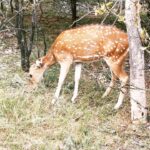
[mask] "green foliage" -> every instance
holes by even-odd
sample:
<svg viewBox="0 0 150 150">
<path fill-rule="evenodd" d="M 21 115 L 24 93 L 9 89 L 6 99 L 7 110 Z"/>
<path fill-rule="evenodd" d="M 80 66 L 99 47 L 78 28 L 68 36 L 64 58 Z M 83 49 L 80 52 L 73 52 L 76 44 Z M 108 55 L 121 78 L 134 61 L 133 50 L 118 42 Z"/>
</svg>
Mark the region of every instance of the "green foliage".
<svg viewBox="0 0 150 150">
<path fill-rule="evenodd" d="M 95 9 L 95 13 L 96 17 L 98 15 L 103 15 L 109 12 L 108 11 L 107 9 L 111 9 L 113 5 L 113 2 L 108 2 L 106 3 L 102 3 L 98 9 Z"/>
<path fill-rule="evenodd" d="M 150 34 L 150 27 L 149 29 L 150 23 L 150 19 L 147 15 L 147 13 L 141 13 L 141 24 L 143 28 L 143 31 L 144 37 L 148 38 L 148 37 Z"/>
<path fill-rule="evenodd" d="M 52 67 L 44 73 L 44 82 L 47 87 L 51 87 L 52 88 L 56 87 L 58 81 L 59 73 L 59 68 L 61 68 L 57 65 L 58 66 L 54 66 Z"/>
</svg>

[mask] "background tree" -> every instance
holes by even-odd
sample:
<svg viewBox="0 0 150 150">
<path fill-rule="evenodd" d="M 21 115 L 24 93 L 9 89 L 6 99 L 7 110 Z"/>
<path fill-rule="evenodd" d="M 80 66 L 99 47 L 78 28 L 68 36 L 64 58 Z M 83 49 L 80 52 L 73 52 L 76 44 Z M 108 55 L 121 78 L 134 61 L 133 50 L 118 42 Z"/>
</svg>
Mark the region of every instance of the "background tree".
<svg viewBox="0 0 150 150">
<path fill-rule="evenodd" d="M 23 0 L 19 1 L 20 0 L 15 0 L 16 17 L 16 35 L 17 39 L 21 54 L 21 66 L 24 71 L 28 71 L 30 66 L 30 57 L 32 50 L 33 43 L 34 39 L 36 24 L 36 4 L 35 0 L 34 3 L 32 5 L 32 15 L 31 19 L 32 24 L 31 24 L 29 40 L 27 40 L 27 31 L 24 26 L 24 21 L 25 23 L 24 18 L 25 20 L 24 15 L 25 9 L 24 11 L 25 4 L 28 5 L 28 3 L 26 4 Z"/>
<path fill-rule="evenodd" d="M 145 77 L 144 70 L 145 66 L 144 59 L 144 52 L 142 49 L 142 45 L 140 37 L 141 29 L 140 21 L 140 17 L 139 15 L 141 6 L 139 2 L 139 0 L 126 0 L 126 9 L 125 13 L 127 29 L 129 40 L 129 45 L 130 65 L 130 90 L 131 110 L 131 117 L 133 121 L 139 120 L 144 121 L 148 120 L 147 119 L 147 106 L 146 101 L 145 82 Z"/>
<path fill-rule="evenodd" d="M 77 17 L 76 4 L 76 0 L 69 0 L 71 1 L 71 5 L 72 17 L 72 22 L 74 22 L 75 21 Z M 74 25 L 71 27 L 75 27 L 76 26 L 76 22 L 72 24 Z"/>
<path fill-rule="evenodd" d="M 15 4 L 16 14 L 17 12 L 16 17 L 16 32 L 18 43 L 21 53 L 21 64 L 22 68 L 24 71 L 28 71 L 30 63 L 29 62 L 29 58 L 31 53 L 31 49 L 28 49 L 26 36 L 26 32 L 24 28 L 24 14 L 23 5 L 23 1 L 21 1 L 15 0 Z"/>
</svg>

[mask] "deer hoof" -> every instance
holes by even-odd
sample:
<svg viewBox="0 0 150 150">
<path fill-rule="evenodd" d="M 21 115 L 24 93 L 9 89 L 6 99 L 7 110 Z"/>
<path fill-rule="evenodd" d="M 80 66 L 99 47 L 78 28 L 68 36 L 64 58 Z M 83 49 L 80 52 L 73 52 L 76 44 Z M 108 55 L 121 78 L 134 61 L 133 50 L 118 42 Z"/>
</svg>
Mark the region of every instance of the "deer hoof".
<svg viewBox="0 0 150 150">
<path fill-rule="evenodd" d="M 106 94 L 104 93 L 101 98 L 105 98 L 106 96 Z"/>
<path fill-rule="evenodd" d="M 116 104 L 114 107 L 115 110 L 118 110 L 121 106 L 121 104 Z"/>
<path fill-rule="evenodd" d="M 58 99 L 57 98 L 53 98 L 51 104 L 54 105 L 57 101 Z"/>
<path fill-rule="evenodd" d="M 75 98 L 72 98 L 71 101 L 74 105 L 76 102 Z"/>
</svg>

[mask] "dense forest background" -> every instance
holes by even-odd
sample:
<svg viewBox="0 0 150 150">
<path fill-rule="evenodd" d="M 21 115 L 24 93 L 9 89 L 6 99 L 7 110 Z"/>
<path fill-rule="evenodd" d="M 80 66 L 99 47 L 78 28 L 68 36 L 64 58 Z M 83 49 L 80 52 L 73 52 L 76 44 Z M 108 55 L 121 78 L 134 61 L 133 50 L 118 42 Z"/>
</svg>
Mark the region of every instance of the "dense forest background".
<svg viewBox="0 0 150 150">
<path fill-rule="evenodd" d="M 150 149 L 150 127 L 149 123 L 138 125 L 131 124 L 130 113 L 130 100 L 129 93 L 126 94 L 126 99 L 122 108 L 116 111 L 113 107 L 116 101 L 120 87 L 119 81 L 117 82 L 113 92 L 104 99 L 100 99 L 110 81 L 110 72 L 106 64 L 103 60 L 99 62 L 84 64 L 81 81 L 79 89 L 79 95 L 77 104 L 72 104 L 70 101 L 72 94 L 74 85 L 73 76 L 74 68 L 70 71 L 62 91 L 60 104 L 52 107 L 51 102 L 54 92 L 57 85 L 59 73 L 59 65 L 54 66 L 45 72 L 44 78 L 36 90 L 30 89 L 27 83 L 27 73 L 31 64 L 37 59 L 46 54 L 49 48 L 59 34 L 66 29 L 77 27 L 88 24 L 99 24 L 114 25 L 126 32 L 125 15 L 125 0 L 0 0 L 0 88 L 0 149 L 38 149 L 40 150 L 45 149 L 84 150 L 88 149 L 129 150 L 135 149 L 145 150 Z M 141 7 L 140 12 L 142 31 L 140 35 L 143 47 L 145 63 L 145 78 L 148 109 L 150 104 L 150 36 L 150 4 L 149 0 L 144 0 L 140 2 Z M 125 65 L 126 70 L 129 74 L 129 63 L 127 58 Z"/>
</svg>

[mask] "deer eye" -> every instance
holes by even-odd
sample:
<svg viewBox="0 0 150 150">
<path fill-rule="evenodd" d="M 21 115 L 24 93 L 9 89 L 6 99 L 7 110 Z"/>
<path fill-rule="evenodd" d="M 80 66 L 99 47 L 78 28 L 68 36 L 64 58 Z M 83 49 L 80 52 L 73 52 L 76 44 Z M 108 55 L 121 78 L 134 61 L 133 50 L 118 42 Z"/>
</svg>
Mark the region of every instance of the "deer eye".
<svg viewBox="0 0 150 150">
<path fill-rule="evenodd" d="M 30 73 L 29 77 L 32 78 L 32 75 Z"/>
</svg>

